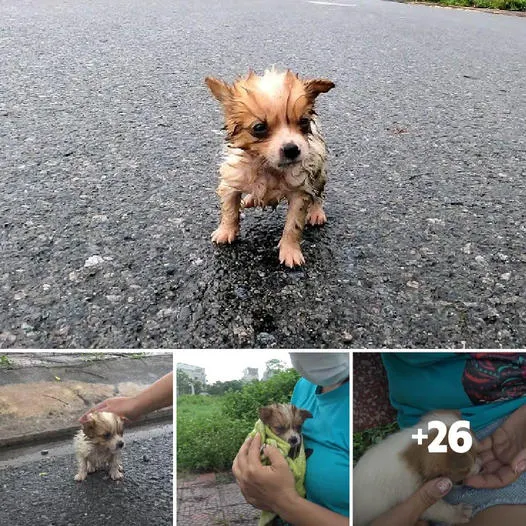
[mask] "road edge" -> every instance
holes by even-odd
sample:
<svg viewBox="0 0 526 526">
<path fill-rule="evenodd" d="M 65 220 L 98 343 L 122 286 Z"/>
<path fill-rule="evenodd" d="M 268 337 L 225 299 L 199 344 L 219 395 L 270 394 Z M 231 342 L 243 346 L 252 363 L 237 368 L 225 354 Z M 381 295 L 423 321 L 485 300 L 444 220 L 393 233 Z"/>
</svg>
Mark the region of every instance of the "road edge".
<svg viewBox="0 0 526 526">
<path fill-rule="evenodd" d="M 17 447 L 26 446 L 34 446 L 40 443 L 46 443 L 65 439 L 74 435 L 80 429 L 80 425 L 71 426 L 59 429 L 14 436 L 4 439 L 0 439 L 0 447 L 4 450 Z M 139 428 L 147 424 L 158 422 L 168 421 L 173 422 L 173 408 L 161 409 L 145 416 L 140 420 L 135 422 L 131 422 L 126 425 L 126 429 L 133 428 Z"/>
</svg>

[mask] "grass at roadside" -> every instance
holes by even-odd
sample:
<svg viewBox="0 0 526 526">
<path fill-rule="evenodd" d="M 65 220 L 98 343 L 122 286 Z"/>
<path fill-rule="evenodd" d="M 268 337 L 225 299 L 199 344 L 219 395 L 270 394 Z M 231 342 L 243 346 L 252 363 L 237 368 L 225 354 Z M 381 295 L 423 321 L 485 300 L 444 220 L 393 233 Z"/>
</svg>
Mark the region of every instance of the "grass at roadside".
<svg viewBox="0 0 526 526">
<path fill-rule="evenodd" d="M 372 428 L 359 432 L 353 433 L 353 465 L 355 465 L 359 459 L 365 452 L 368 448 L 384 439 L 387 436 L 399 430 L 398 424 L 394 422 L 389 424 Z"/>
<path fill-rule="evenodd" d="M 6 356 L 8 355 L 0 355 L 0 367 L 7 368 L 11 368 L 13 364 L 13 362 Z"/>
<path fill-rule="evenodd" d="M 228 391 L 223 395 L 202 396 L 198 395 L 186 395 L 177 397 L 177 472 L 218 472 L 230 470 L 233 461 L 246 436 L 253 428 L 258 416 L 258 408 L 271 403 L 288 403 L 299 376 L 295 370 L 290 369 L 274 375 L 269 380 L 251 382 L 244 385 L 240 391 Z"/>
<path fill-rule="evenodd" d="M 229 470 L 233 459 L 248 433 L 252 428 L 254 423 L 230 417 L 224 413 L 222 396 L 210 396 L 206 397 L 186 395 L 178 397 L 177 402 L 177 471 L 185 471 L 200 472 Z"/>
<path fill-rule="evenodd" d="M 517 11 L 526 11 L 526 0 L 411 0 L 417 2 L 425 2 L 434 3 L 446 6 L 470 7 L 481 8 L 506 10 Z"/>
</svg>

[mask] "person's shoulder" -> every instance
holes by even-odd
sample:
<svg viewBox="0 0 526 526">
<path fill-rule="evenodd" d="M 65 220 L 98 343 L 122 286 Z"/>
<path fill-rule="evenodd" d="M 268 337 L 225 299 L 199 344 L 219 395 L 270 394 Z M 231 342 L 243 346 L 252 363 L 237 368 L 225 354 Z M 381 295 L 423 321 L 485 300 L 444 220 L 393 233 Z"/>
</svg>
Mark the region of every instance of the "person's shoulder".
<svg viewBox="0 0 526 526">
<path fill-rule="evenodd" d="M 307 399 L 314 395 L 316 391 L 316 386 L 304 378 L 300 378 L 296 384 L 293 392 L 292 399 L 292 403 L 298 402 L 298 401 Z"/>
</svg>

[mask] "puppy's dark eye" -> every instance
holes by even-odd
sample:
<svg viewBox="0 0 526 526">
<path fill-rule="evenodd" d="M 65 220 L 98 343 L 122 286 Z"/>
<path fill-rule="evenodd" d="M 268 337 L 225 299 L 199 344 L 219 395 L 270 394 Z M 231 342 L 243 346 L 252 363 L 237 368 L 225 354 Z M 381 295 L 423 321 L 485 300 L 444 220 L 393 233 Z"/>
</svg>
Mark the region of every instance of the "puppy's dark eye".
<svg viewBox="0 0 526 526">
<path fill-rule="evenodd" d="M 254 124 L 251 131 L 252 135 L 257 138 L 265 138 L 268 132 L 268 127 L 266 123 L 262 122 L 257 122 L 259 123 Z"/>
<path fill-rule="evenodd" d="M 298 122 L 300 129 L 303 133 L 310 133 L 310 119 L 306 117 L 302 117 Z"/>
<path fill-rule="evenodd" d="M 277 434 L 283 434 L 286 430 L 286 428 L 284 427 L 276 427 L 276 430 Z"/>
<path fill-rule="evenodd" d="M 108 432 L 104 434 L 103 437 L 103 438 L 107 440 L 111 438 L 111 433 Z"/>
</svg>

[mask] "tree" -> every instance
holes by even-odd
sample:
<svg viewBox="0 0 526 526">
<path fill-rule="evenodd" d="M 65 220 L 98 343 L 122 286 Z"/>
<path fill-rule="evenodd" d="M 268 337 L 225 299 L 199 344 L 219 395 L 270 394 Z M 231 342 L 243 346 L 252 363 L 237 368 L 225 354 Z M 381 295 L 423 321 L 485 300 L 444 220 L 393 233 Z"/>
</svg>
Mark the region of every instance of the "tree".
<svg viewBox="0 0 526 526">
<path fill-rule="evenodd" d="M 177 369 L 176 374 L 177 395 L 192 394 L 200 394 L 203 390 L 203 386 L 201 382 L 197 380 L 192 379 L 187 373 L 181 370 Z"/>
<path fill-rule="evenodd" d="M 263 375 L 263 380 L 266 380 L 278 373 L 285 371 L 287 369 L 287 365 L 282 361 L 278 359 L 274 358 L 266 362 L 266 367 L 265 371 Z"/>
<path fill-rule="evenodd" d="M 221 395 L 229 391 L 235 392 L 240 391 L 243 387 L 244 383 L 240 380 L 231 380 L 226 382 L 218 381 L 211 385 L 207 387 L 207 392 L 211 395 Z"/>
</svg>

